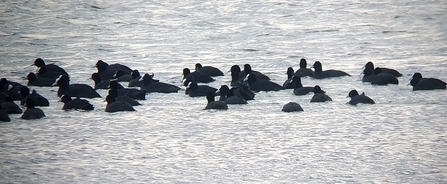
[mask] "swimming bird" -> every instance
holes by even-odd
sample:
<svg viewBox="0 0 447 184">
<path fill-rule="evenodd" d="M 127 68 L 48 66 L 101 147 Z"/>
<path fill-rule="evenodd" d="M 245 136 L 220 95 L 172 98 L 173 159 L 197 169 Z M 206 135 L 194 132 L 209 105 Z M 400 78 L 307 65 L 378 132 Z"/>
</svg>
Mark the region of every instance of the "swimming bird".
<svg viewBox="0 0 447 184">
<path fill-rule="evenodd" d="M 291 82 L 294 74 L 294 71 L 292 67 L 288 67 L 286 74 L 287 74 L 287 79 L 283 84 L 283 88 L 286 89 L 293 89 L 293 83 Z"/>
<path fill-rule="evenodd" d="M 199 85 L 195 82 L 189 82 L 189 83 L 185 91 L 185 94 L 187 94 L 191 97 L 197 97 L 206 96 L 208 92 L 213 92 L 213 93 L 217 91 L 217 89 L 213 87 L 211 87 L 207 85 Z"/>
<path fill-rule="evenodd" d="M 141 87 L 143 85 L 143 81 L 139 79 L 141 79 L 141 77 L 140 72 L 137 70 L 133 70 L 131 73 L 132 79 L 129 81 L 128 86 L 129 87 Z M 151 81 L 154 82 L 154 81 L 155 80 Z M 158 82 L 158 81 L 159 80 L 155 81 Z M 152 77 L 153 79 L 153 76 Z"/>
<path fill-rule="evenodd" d="M 310 102 L 321 102 L 332 101 L 332 99 L 321 90 L 320 86 L 316 85 L 315 87 L 314 85 L 314 95 L 311 100 Z"/>
<path fill-rule="evenodd" d="M 192 72 L 187 68 L 184 68 L 183 71 L 183 79 L 193 81 L 197 83 L 209 83 L 215 81 L 212 77 L 206 74 L 199 72 L 196 71 Z"/>
<path fill-rule="evenodd" d="M 421 73 L 417 72 L 415 73 L 414 73 L 410 82 L 410 83 L 413 87 L 413 91 L 420 90 L 429 90 L 442 89 L 446 89 L 446 82 L 436 78 L 423 78 Z"/>
<path fill-rule="evenodd" d="M 286 104 L 285 104 L 282 109 L 283 112 L 294 112 L 303 111 L 302 107 L 297 103 L 295 102 L 290 102 Z"/>
<path fill-rule="evenodd" d="M 116 97 L 112 95 L 108 94 L 106 98 L 107 104 L 105 110 L 105 112 L 110 112 L 110 113 L 122 111 L 136 111 L 130 104 L 124 101 L 116 101 L 115 99 Z"/>
<path fill-rule="evenodd" d="M 32 72 L 30 72 L 26 77 L 28 81 L 27 84 L 29 86 L 33 86 L 48 87 L 52 87 L 56 79 L 57 78 L 50 79 L 52 78 L 37 78 L 36 74 L 35 74 Z"/>
<path fill-rule="evenodd" d="M 222 76 L 224 75 L 222 71 L 219 69 L 215 67 L 209 66 L 203 66 L 199 63 L 196 63 L 195 66 L 195 70 L 201 73 L 207 74 L 208 75 L 212 77 L 217 76 Z"/>
<path fill-rule="evenodd" d="M 110 80 L 102 80 L 100 75 L 97 73 L 93 73 L 91 76 L 91 78 L 94 82 L 94 87 L 95 91 L 97 89 L 109 89 Z M 124 87 L 119 83 L 117 83 L 117 89 L 123 89 Z"/>
<path fill-rule="evenodd" d="M 24 112 L 20 118 L 23 119 L 28 120 L 35 119 L 39 119 L 46 116 L 45 115 L 44 113 L 40 108 L 36 108 L 35 105 L 34 100 L 32 99 L 27 99 L 25 103 L 25 104 L 27 108 Z"/>
<path fill-rule="evenodd" d="M 129 82 L 132 78 L 131 74 L 130 73 L 126 73 L 122 70 L 117 70 L 113 76 L 112 79 L 113 79 L 119 82 Z"/>
<path fill-rule="evenodd" d="M 381 71 L 385 73 L 388 73 L 396 77 L 401 77 L 402 75 L 401 73 L 394 69 L 387 68 L 381 67 L 380 66 Z M 375 69 L 374 64 L 370 61 L 366 63 L 364 67 L 366 68 L 370 68 Z"/>
<path fill-rule="evenodd" d="M 382 72 L 382 69 L 380 68 L 375 68 L 374 71 L 374 75 L 371 79 L 371 84 L 376 85 L 380 85 L 397 84 L 395 85 L 399 84 L 399 83 L 398 79 L 394 76 L 388 73 Z"/>
<path fill-rule="evenodd" d="M 229 90 L 232 91 L 235 96 L 239 96 L 243 98 L 243 99 L 247 101 L 252 100 L 254 100 L 255 94 L 250 88 L 248 82 L 244 82 L 237 86 L 233 87 Z"/>
<path fill-rule="evenodd" d="M 11 97 L 6 97 L 4 102 L 2 102 L 0 106 L 1 106 L 4 111 L 6 111 L 6 113 L 11 114 L 21 114 L 23 112 L 21 108 L 15 103 Z"/>
<path fill-rule="evenodd" d="M 122 70 L 124 73 L 129 74 L 133 71 L 129 68 L 130 67 L 118 63 L 110 65 L 107 63 L 101 60 L 98 60 L 96 64 L 97 72 L 98 73 L 101 75 L 101 79 L 104 80 L 108 80 L 112 79 L 113 75 L 119 70 Z"/>
<path fill-rule="evenodd" d="M 45 67 L 47 70 L 48 71 L 60 73 L 60 75 L 63 75 L 68 77 L 69 75 L 64 69 L 55 64 L 45 64 L 45 62 L 42 58 L 38 58 L 35 60 L 33 65 L 34 65 L 40 68 L 41 67 Z"/>
<path fill-rule="evenodd" d="M 181 88 L 175 85 L 162 82 L 154 82 L 154 81 L 151 75 L 147 74 L 146 73 L 143 77 L 142 82 L 143 80 L 143 84 L 140 89 L 141 90 L 143 90 L 147 93 L 155 93 L 153 92 L 160 93 L 177 93 Z"/>
<path fill-rule="evenodd" d="M 215 97 L 214 92 L 210 91 L 209 91 L 206 96 L 208 102 L 205 108 L 205 110 L 209 109 L 226 110 L 228 109 L 228 107 L 226 103 L 221 101 L 215 101 Z"/>
<path fill-rule="evenodd" d="M 113 80 L 109 82 L 109 86 L 110 90 L 117 90 L 118 94 L 117 96 L 121 96 L 125 95 L 133 99 L 140 100 L 145 100 L 146 98 L 146 92 L 147 91 L 133 88 L 121 88 L 123 89 L 118 88 L 118 84 L 120 84 L 116 81 L 113 81 Z"/>
<path fill-rule="evenodd" d="M 231 76 L 231 86 L 240 86 L 242 84 L 243 80 L 246 77 L 239 77 L 239 74 L 241 71 L 240 67 L 238 65 L 234 65 L 230 68 Z"/>
<path fill-rule="evenodd" d="M 241 78 L 245 78 L 248 74 L 252 74 L 257 76 L 255 77 L 260 80 L 270 80 L 270 78 L 264 74 L 258 71 L 252 70 L 252 68 L 250 64 L 245 64 L 244 66 L 244 70 L 239 73 L 239 77 Z"/>
<path fill-rule="evenodd" d="M 130 98 L 129 96 L 125 95 L 118 96 L 118 92 L 117 89 L 110 89 L 108 92 L 109 95 L 115 96 L 115 100 L 118 101 L 124 101 L 128 103 L 133 106 L 137 106 L 142 105 L 139 102 L 134 99 Z"/>
<path fill-rule="evenodd" d="M 306 95 L 314 91 L 314 87 L 303 87 L 302 83 L 301 82 L 301 77 L 297 76 L 294 76 L 291 81 L 294 87 L 294 89 L 293 93 L 296 95 Z"/>
<path fill-rule="evenodd" d="M 306 59 L 302 58 L 300 61 L 300 68 L 295 72 L 294 76 L 305 77 L 307 76 L 312 77 L 314 72 L 313 71 L 312 69 L 308 68 L 307 67 L 307 63 Z"/>
<path fill-rule="evenodd" d="M 313 66 L 315 70 L 313 74 L 313 78 L 316 79 L 321 79 L 337 77 L 346 76 L 350 76 L 349 74 L 343 71 L 339 70 L 322 70 L 322 66 L 321 62 L 317 61 L 316 60 Z"/>
<path fill-rule="evenodd" d="M 60 75 L 63 75 L 60 72 L 48 71 L 49 70 L 45 67 L 47 66 L 42 66 L 42 68 L 41 66 L 36 74 L 38 79 L 39 78 L 45 78 L 54 79 L 54 80 L 60 77 Z"/>
<path fill-rule="evenodd" d="M 17 82 L 15 82 L 8 80 L 5 78 L 1 78 L 0 81 L 0 91 L 4 94 L 10 97 L 14 100 L 20 100 L 21 98 L 21 96 L 19 92 L 21 88 L 23 85 Z M 4 101 L 4 98 L 3 99 Z"/>
<path fill-rule="evenodd" d="M 276 83 L 266 80 L 258 80 L 256 75 L 252 74 L 248 74 L 248 75 L 244 81 L 248 82 L 250 89 L 256 92 L 263 91 L 277 91 L 285 89 L 280 85 Z"/>
<path fill-rule="evenodd" d="M 370 97 L 366 96 L 364 92 L 363 93 L 359 95 L 359 93 L 355 90 L 351 90 L 348 95 L 351 99 L 348 103 L 352 105 L 357 105 L 358 103 L 371 104 L 375 104 L 374 99 L 373 101 Z"/>
<path fill-rule="evenodd" d="M 362 73 L 363 74 L 362 81 L 363 82 L 371 82 L 371 81 L 374 76 L 374 70 L 373 68 L 365 67 Z"/>
<path fill-rule="evenodd" d="M 0 105 L 0 121 L 3 122 L 10 122 L 10 118 L 8 114 L 5 110 L 4 111 Z"/>
<path fill-rule="evenodd" d="M 94 98 L 101 97 L 95 90 L 94 88 L 86 84 L 70 84 L 69 79 L 67 76 L 61 76 L 56 82 L 54 85 L 59 87 L 57 94 L 59 98 L 63 95 L 65 95 L 73 97 Z"/>
<path fill-rule="evenodd" d="M 64 110 L 82 110 L 89 111 L 94 109 L 94 107 L 91 103 L 84 99 L 79 99 L 81 98 L 77 97 L 74 99 L 73 100 L 70 96 L 62 95 L 60 102 L 61 100 L 64 104 L 62 108 Z"/>
<path fill-rule="evenodd" d="M 220 95 L 219 101 L 222 101 L 226 103 L 227 104 L 247 104 L 247 101 L 241 97 L 239 96 L 235 96 L 233 92 L 234 91 L 231 91 L 227 85 L 222 85 L 216 92 L 216 94 Z"/>
<path fill-rule="evenodd" d="M 24 86 L 22 86 L 20 90 L 21 97 L 21 101 L 20 105 L 25 105 L 25 104 L 28 99 L 32 99 L 33 101 L 33 105 L 38 106 L 49 106 L 50 104 L 48 100 L 44 97 L 36 92 L 36 90 L 33 90 L 30 94 L 30 90 L 28 87 Z"/>
</svg>

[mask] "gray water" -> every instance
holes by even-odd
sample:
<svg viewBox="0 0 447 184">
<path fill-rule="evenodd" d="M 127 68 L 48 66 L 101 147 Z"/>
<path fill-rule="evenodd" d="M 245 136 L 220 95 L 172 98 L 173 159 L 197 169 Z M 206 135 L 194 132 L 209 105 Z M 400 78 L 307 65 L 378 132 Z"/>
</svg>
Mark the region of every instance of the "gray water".
<svg viewBox="0 0 447 184">
<path fill-rule="evenodd" d="M 246 105 L 231 105 L 228 111 L 203 111 L 207 99 L 186 97 L 183 90 L 175 94 L 148 94 L 136 112 L 105 113 L 105 98 L 89 100 L 96 106 L 93 112 L 61 111 L 62 105 L 56 95 L 57 88 L 33 87 L 50 101 L 51 107 L 42 107 L 48 117 L 39 120 L 25 121 L 19 119 L 20 115 L 11 115 L 12 122 L 0 124 L 0 183 L 263 183 L 447 183 L 446 90 L 413 92 L 408 84 L 413 72 L 420 72 L 425 76 L 447 80 L 447 1 L 387 1 L 365 3 L 357 2 L 322 1 L 290 2 L 277 0 L 256 2 L 236 1 L 155 1 L 55 1 L 51 0 L 21 1 L 6 0 L 0 3 L 0 76 L 26 84 L 24 77 L 37 69 L 30 64 L 39 57 L 55 62 L 70 74 L 72 83 L 94 84 L 88 77 L 97 69 L 93 66 L 99 58 L 111 64 L 120 62 L 144 73 L 154 73 L 159 80 L 181 86 L 181 70 L 186 67 L 191 68 L 198 62 L 220 68 L 226 74 L 208 85 L 216 87 L 230 82 L 229 68 L 233 65 L 250 63 L 254 69 L 265 73 L 281 85 L 285 80 L 287 67 L 299 68 L 299 59 L 306 58 L 310 65 L 317 60 L 323 62 L 323 69 L 339 69 L 350 73 L 352 77 L 321 80 L 302 78 L 305 86 L 320 85 L 334 101 L 320 104 L 309 103 L 311 96 L 294 96 L 291 90 L 258 93 L 255 100 Z M 404 74 L 399 85 L 373 86 L 361 82 L 362 65 L 371 60 L 378 66 L 393 68 Z M 364 92 L 376 101 L 375 105 L 347 106 L 347 94 L 352 88 Z M 299 102 L 305 112 L 293 113 L 281 113 L 282 106 L 290 101 Z M 107 91 L 98 91 L 104 97 Z"/>
</svg>

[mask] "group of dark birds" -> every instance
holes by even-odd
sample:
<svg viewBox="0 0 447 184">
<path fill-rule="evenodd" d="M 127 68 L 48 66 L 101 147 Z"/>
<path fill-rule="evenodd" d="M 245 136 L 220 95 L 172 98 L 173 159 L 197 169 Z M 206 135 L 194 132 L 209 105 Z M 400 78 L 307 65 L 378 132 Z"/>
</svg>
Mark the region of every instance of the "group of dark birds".
<svg viewBox="0 0 447 184">
<path fill-rule="evenodd" d="M 30 72 L 26 77 L 28 81 L 26 85 L 11 81 L 5 78 L 0 79 L 0 121 L 10 121 L 8 114 L 22 114 L 21 119 L 36 119 L 45 117 L 44 112 L 36 106 L 49 106 L 49 101 L 34 90 L 30 91 L 29 86 L 36 86 L 47 87 L 58 86 L 57 95 L 64 104 L 62 110 L 76 110 L 89 111 L 95 108 L 86 98 L 102 98 L 96 90 L 103 89 L 109 90 L 105 99 L 107 103 L 105 112 L 135 111 L 134 106 L 141 105 L 137 100 L 146 100 L 146 93 L 177 93 L 181 87 L 154 79 L 154 74 L 147 74 L 141 75 L 138 70 L 133 70 L 129 67 L 121 64 L 109 64 L 101 60 L 96 63 L 97 72 L 92 74 L 91 78 L 94 82 L 94 86 L 83 84 L 71 84 L 69 74 L 62 68 L 55 64 L 46 64 L 43 59 L 37 58 L 33 63 L 38 69 L 36 73 Z M 306 95 L 313 92 L 310 102 L 323 102 L 332 100 L 320 86 L 302 86 L 301 77 L 311 77 L 315 79 L 350 76 L 347 72 L 336 70 L 323 70 L 321 62 L 316 61 L 311 68 L 307 68 L 307 63 L 305 59 L 300 59 L 300 69 L 294 71 L 292 67 L 287 68 L 287 79 L 283 85 L 272 82 L 269 77 L 258 71 L 253 70 L 249 64 L 244 65 L 243 70 L 237 65 L 231 66 L 231 83 L 227 85 L 222 85 L 219 89 L 203 84 L 215 81 L 213 77 L 224 76 L 223 72 L 217 68 L 210 66 L 203 66 L 197 62 L 194 72 L 184 67 L 183 74 L 183 84 L 185 88 L 185 94 L 191 97 L 206 97 L 207 103 L 204 109 L 218 109 L 223 110 L 228 109 L 228 104 L 246 104 L 255 98 L 255 93 L 262 91 L 277 91 L 287 89 L 293 89 L 293 95 Z M 377 85 L 399 84 L 398 78 L 403 75 L 394 69 L 374 66 L 373 62 L 367 62 L 364 68 L 362 81 Z M 414 90 L 425 90 L 446 89 L 446 83 L 436 78 L 423 78 L 420 73 L 414 73 L 410 83 Z M 375 103 L 370 97 L 366 96 L 364 92 L 360 94 L 355 90 L 351 90 L 347 95 L 351 98 L 348 104 L 355 105 L 360 103 L 371 104 Z M 304 111 L 298 103 L 290 102 L 283 106 L 282 112 Z M 14 101 L 20 101 L 20 106 L 26 106 L 25 111 Z M 120 83 L 127 84 L 126 88 Z M 220 99 L 215 100 L 216 94 Z"/>
</svg>

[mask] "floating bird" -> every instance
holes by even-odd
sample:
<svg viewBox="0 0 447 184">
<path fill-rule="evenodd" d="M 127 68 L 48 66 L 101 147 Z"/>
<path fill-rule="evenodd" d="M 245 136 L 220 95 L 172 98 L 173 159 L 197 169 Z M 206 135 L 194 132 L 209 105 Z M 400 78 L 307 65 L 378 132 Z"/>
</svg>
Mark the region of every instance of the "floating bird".
<svg viewBox="0 0 447 184">
<path fill-rule="evenodd" d="M 313 66 L 313 67 L 315 70 L 313 74 L 313 78 L 316 79 L 321 79 L 337 77 L 346 76 L 350 76 L 349 74 L 343 71 L 339 70 L 322 70 L 322 66 L 321 62 L 317 61 L 316 61 Z"/>
<path fill-rule="evenodd" d="M 355 90 L 351 90 L 348 95 L 351 99 L 348 103 L 352 105 L 357 105 L 358 103 L 371 104 L 375 104 L 375 103 L 370 97 L 366 96 L 364 92 L 363 93 L 359 95 L 359 93 Z"/>
<path fill-rule="evenodd" d="M 446 82 L 443 81 L 439 79 L 433 78 L 423 78 L 421 73 L 417 73 L 419 72 L 413 74 L 410 84 L 413 86 L 413 91 L 420 90 L 429 90 L 442 89 L 446 89 Z"/>
<path fill-rule="evenodd" d="M 226 110 L 228 109 L 228 107 L 226 103 L 221 101 L 215 101 L 215 97 L 214 92 L 209 91 L 206 96 L 208 102 L 205 108 L 205 110 L 209 109 Z"/>
</svg>

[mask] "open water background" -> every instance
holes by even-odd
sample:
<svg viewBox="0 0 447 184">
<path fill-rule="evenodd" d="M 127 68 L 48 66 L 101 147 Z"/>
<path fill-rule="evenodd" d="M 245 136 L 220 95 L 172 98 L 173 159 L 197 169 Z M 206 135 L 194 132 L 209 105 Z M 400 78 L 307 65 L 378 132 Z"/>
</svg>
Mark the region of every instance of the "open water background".
<svg viewBox="0 0 447 184">
<path fill-rule="evenodd" d="M 80 0 L 68 1 L 52 0 L 18 1 L 5 0 L 0 5 L 0 76 L 26 84 L 23 77 L 37 69 L 30 64 L 38 57 L 53 61 L 67 70 L 73 83 L 94 84 L 89 75 L 96 71 L 95 64 L 99 58 L 107 62 L 125 64 L 143 73 L 152 71 L 160 81 L 181 85 L 181 70 L 186 67 L 193 68 L 196 62 L 221 68 L 226 74 L 208 85 L 216 87 L 230 82 L 229 68 L 233 65 L 250 63 L 253 69 L 266 73 L 275 82 L 283 84 L 287 67 L 299 68 L 299 58 L 307 58 L 309 66 L 316 60 L 323 62 L 323 69 L 339 69 L 350 73 L 352 77 L 322 80 L 303 78 L 304 86 L 320 85 L 332 98 L 332 102 L 317 104 L 309 103 L 311 96 L 294 96 L 291 90 L 258 93 L 255 100 L 244 106 L 231 105 L 228 111 L 205 111 L 206 98 L 189 98 L 181 92 L 174 94 L 149 94 L 135 112 L 106 113 L 104 99 L 89 100 L 96 106 L 93 112 L 63 111 L 56 93 L 57 88 L 33 88 L 50 100 L 51 106 L 42 108 L 48 116 L 44 119 L 29 121 L 19 120 L 20 115 L 11 115 L 12 122 L 0 124 L 0 183 L 277 183 L 447 183 L 447 99 L 445 90 L 413 92 L 408 84 L 413 72 L 420 72 L 425 76 L 447 80 L 447 2 L 438 0 L 416 1 L 402 1 L 386 0 L 378 2 L 319 0 L 293 2 L 276 0 L 266 1 L 120 1 Z M 362 65 L 371 60 L 378 66 L 393 68 L 404 74 L 399 85 L 385 86 L 372 86 L 361 82 Z M 347 106 L 347 94 L 352 88 L 364 92 L 376 101 L 375 105 Z M 281 107 L 289 101 L 299 102 L 305 111 L 298 113 L 281 113 Z M 106 90 L 98 92 L 105 97 Z"/>
</svg>

